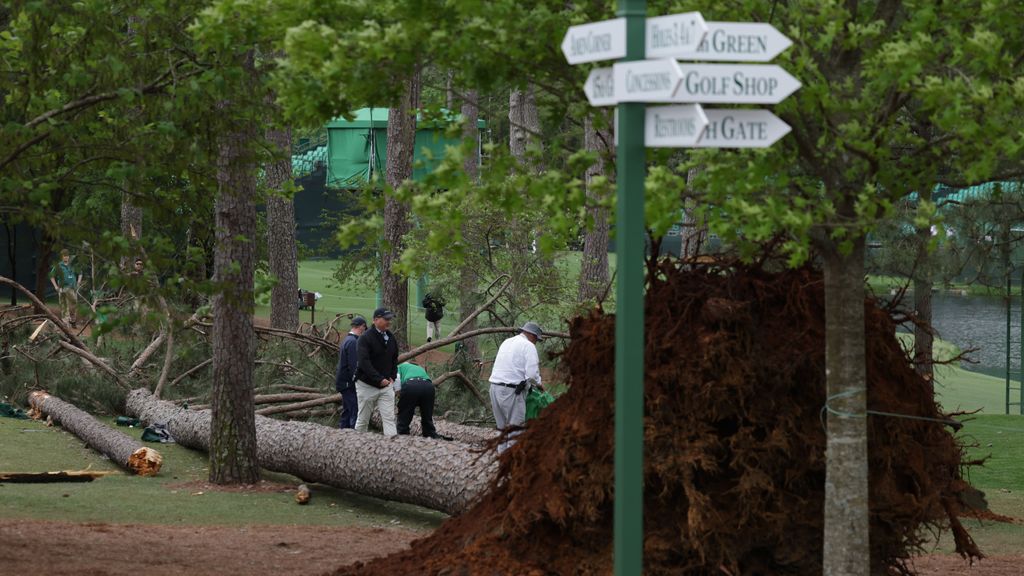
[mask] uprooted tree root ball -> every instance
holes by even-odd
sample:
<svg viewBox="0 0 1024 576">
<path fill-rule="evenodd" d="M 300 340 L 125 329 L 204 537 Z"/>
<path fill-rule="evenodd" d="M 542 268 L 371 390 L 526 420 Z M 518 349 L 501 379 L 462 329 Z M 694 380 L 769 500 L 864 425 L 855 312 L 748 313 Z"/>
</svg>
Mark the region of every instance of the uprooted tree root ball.
<svg viewBox="0 0 1024 576">
<path fill-rule="evenodd" d="M 821 574 L 826 439 L 821 414 L 825 398 L 824 296 L 821 276 L 807 269 L 776 274 L 753 268 L 680 271 L 666 262 L 650 273 L 646 307 L 645 574 Z M 572 322 L 572 343 L 562 358 L 570 370 L 571 388 L 520 436 L 518 444 L 502 456 L 498 478 L 474 508 L 450 521 L 403 553 L 337 570 L 336 575 L 586 575 L 611 573 L 613 489 L 614 317 L 597 314 Z M 905 561 L 918 550 L 929 530 L 952 528 L 958 553 L 973 558 L 981 554 L 957 519 L 963 451 L 945 424 L 872 415 L 869 419 L 872 573 L 911 573 Z M 914 371 L 894 334 L 895 323 L 887 312 L 866 301 L 867 365 L 870 410 L 943 419 L 927 382 Z"/>
</svg>

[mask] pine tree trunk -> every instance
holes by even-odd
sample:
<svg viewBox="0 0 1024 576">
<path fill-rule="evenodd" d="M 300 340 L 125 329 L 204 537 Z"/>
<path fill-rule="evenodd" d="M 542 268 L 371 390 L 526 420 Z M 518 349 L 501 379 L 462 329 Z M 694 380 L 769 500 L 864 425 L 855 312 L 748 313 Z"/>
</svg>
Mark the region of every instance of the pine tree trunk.
<svg viewBox="0 0 1024 576">
<path fill-rule="evenodd" d="M 311 423 L 282 421 L 256 415 L 255 424 L 259 464 L 265 469 L 294 475 L 307 482 L 317 482 L 375 497 L 422 506 L 454 515 L 466 509 L 488 486 L 497 469 L 492 455 L 476 453 L 466 444 L 406 436 L 394 437 L 338 429 Z M 210 411 L 187 410 L 165 401 L 156 400 L 146 389 L 136 389 L 127 396 L 127 411 L 146 422 L 165 422 L 177 443 L 190 449 L 210 450 Z"/>
<path fill-rule="evenodd" d="M 513 156 L 523 165 L 526 161 L 526 152 L 530 145 L 535 142 L 540 130 L 539 114 L 533 86 L 529 86 L 526 90 L 516 89 L 511 91 L 509 105 L 510 135 L 510 149 Z"/>
<path fill-rule="evenodd" d="M 681 234 L 680 257 L 685 260 L 692 261 L 699 256 L 708 235 L 708 228 L 706 220 L 700 222 L 695 215 L 693 198 L 695 194 L 691 184 L 703 168 L 695 167 L 688 170 L 687 181 L 687 190 L 689 198 L 683 197 L 684 210 Z"/>
<path fill-rule="evenodd" d="M 41 391 L 30 393 L 29 402 L 32 409 L 48 416 L 95 450 L 108 457 L 111 461 L 133 473 L 144 476 L 152 476 L 158 473 L 162 464 L 162 458 L 158 452 L 144 446 L 138 441 L 115 429 L 109 427 L 73 405 Z"/>
<path fill-rule="evenodd" d="M 122 194 L 121 213 L 121 232 L 122 236 L 129 239 L 133 243 L 137 242 L 141 237 L 142 231 L 142 209 L 131 203 L 131 198 L 126 194 Z M 130 269 L 132 264 L 129 257 L 123 257 L 121 265 L 123 269 Z"/>
<path fill-rule="evenodd" d="M 578 296 L 578 302 L 600 299 L 607 291 L 609 280 L 608 247 L 610 230 L 608 208 L 600 204 L 605 200 L 603 193 L 593 188 L 590 184 L 594 178 L 605 174 L 605 159 L 612 141 L 608 131 L 599 131 L 595 129 L 592 116 L 588 115 L 585 120 L 584 133 L 586 150 L 598 153 L 598 162 L 588 168 L 586 174 L 589 227 L 585 233 Z"/>
<path fill-rule="evenodd" d="M 914 280 L 914 299 L 916 315 L 919 322 L 926 325 L 914 325 L 914 358 L 916 371 L 927 379 L 933 386 L 933 335 L 931 331 L 932 313 L 932 288 L 933 282 L 929 260 L 928 247 L 931 236 L 930 226 L 918 230 L 916 235 L 917 245 L 917 257 L 916 272 Z"/>
<path fill-rule="evenodd" d="M 460 271 L 459 288 L 459 319 L 469 317 L 477 306 L 476 293 L 480 279 L 474 265 L 468 260 L 462 266 Z M 479 111 L 477 99 L 479 91 L 469 90 L 461 108 L 461 114 L 464 122 L 463 127 L 463 138 L 479 143 L 479 132 L 478 125 Z M 480 357 L 478 338 L 470 338 L 463 341 L 465 356 L 470 361 L 459 368 L 472 379 L 475 379 L 479 371 L 475 364 L 474 360 Z M 479 177 L 479 160 L 476 154 L 466 156 L 463 168 L 470 180 L 476 182 Z M 465 331 L 471 331 L 477 327 L 476 318 L 466 326 Z M 462 229 L 463 239 L 468 238 L 468 226 L 464 224 Z"/>
<path fill-rule="evenodd" d="M 296 227 L 295 211 L 292 199 L 279 193 L 281 188 L 292 180 L 292 171 L 290 155 L 291 145 L 290 128 L 276 130 L 268 130 L 266 134 L 267 140 L 283 157 L 271 163 L 267 168 L 267 184 L 271 192 L 267 201 L 267 229 L 268 256 L 270 273 L 278 280 L 271 291 L 271 327 L 288 330 L 296 330 L 299 323 L 297 300 L 298 289 Z"/>
<path fill-rule="evenodd" d="M 217 290 L 213 298 L 212 346 L 213 350 L 212 425 L 209 429 L 210 459 L 210 481 L 219 484 L 253 484 L 261 478 L 256 453 L 253 374 L 255 356 L 252 317 L 254 310 L 254 275 L 256 231 L 255 195 L 256 189 L 255 159 L 249 149 L 256 137 L 254 126 L 240 120 L 232 131 L 222 137 L 219 146 L 217 178 L 219 189 L 215 203 L 216 243 L 214 262 L 214 280 Z M 229 104 L 223 112 L 231 113 Z"/>
<path fill-rule="evenodd" d="M 856 240 L 850 254 L 841 256 L 836 249 L 823 254 L 824 263 L 826 330 L 826 373 L 828 402 L 826 468 L 823 574 L 839 576 L 868 576 L 870 572 L 867 430 L 866 410 L 867 406 L 864 298 L 864 238 Z"/>
<path fill-rule="evenodd" d="M 409 344 L 409 333 L 408 278 L 394 270 L 400 259 L 404 246 L 404 238 L 411 229 L 408 205 L 389 195 L 386 201 L 384 215 L 384 245 L 382 251 L 382 304 L 396 314 L 391 330 L 401 344 Z M 418 69 L 408 81 L 398 108 L 390 108 L 387 135 L 386 180 L 388 185 L 396 189 L 404 182 L 412 178 L 416 128 L 416 114 L 419 106 L 420 86 L 420 73 Z"/>
</svg>

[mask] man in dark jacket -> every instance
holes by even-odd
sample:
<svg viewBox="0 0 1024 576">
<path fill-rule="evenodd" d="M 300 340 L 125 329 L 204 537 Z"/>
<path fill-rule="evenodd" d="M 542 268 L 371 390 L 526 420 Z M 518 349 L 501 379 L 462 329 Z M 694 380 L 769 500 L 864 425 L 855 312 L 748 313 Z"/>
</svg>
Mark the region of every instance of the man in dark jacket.
<svg viewBox="0 0 1024 576">
<path fill-rule="evenodd" d="M 357 396 L 355 388 L 355 375 L 357 363 L 357 339 L 367 330 L 367 322 L 360 316 L 356 316 L 352 319 L 350 331 L 346 336 L 340 347 L 335 386 L 337 391 L 342 394 L 342 412 L 339 422 L 339 428 L 355 428 L 358 408 Z"/>
<path fill-rule="evenodd" d="M 358 358 L 356 370 L 356 391 L 358 403 L 356 430 L 366 432 L 374 407 L 379 408 L 385 436 L 397 436 L 395 405 L 395 391 L 392 386 L 398 375 L 398 345 L 394 336 L 389 330 L 394 314 L 385 308 L 378 308 L 373 314 L 373 326 L 360 336 L 357 344 Z"/>
<path fill-rule="evenodd" d="M 427 321 L 427 343 L 440 336 L 440 321 L 444 315 L 444 308 L 446 301 L 442 296 L 429 293 L 423 298 L 422 305 L 425 310 L 425 317 Z"/>
</svg>

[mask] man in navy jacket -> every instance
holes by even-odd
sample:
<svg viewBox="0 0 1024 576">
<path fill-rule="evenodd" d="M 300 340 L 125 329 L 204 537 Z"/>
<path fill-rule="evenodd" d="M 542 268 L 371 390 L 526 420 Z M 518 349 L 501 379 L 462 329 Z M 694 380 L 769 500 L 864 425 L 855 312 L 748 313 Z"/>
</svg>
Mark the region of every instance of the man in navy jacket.
<svg viewBox="0 0 1024 576">
<path fill-rule="evenodd" d="M 358 404 L 354 381 L 357 364 L 357 346 L 358 338 L 365 332 L 367 325 L 365 319 L 359 316 L 352 318 L 350 331 L 346 336 L 340 348 L 339 361 L 336 372 L 336 379 L 335 386 L 337 391 L 342 394 L 343 408 L 339 423 L 339 428 L 355 428 L 358 411 Z"/>
</svg>

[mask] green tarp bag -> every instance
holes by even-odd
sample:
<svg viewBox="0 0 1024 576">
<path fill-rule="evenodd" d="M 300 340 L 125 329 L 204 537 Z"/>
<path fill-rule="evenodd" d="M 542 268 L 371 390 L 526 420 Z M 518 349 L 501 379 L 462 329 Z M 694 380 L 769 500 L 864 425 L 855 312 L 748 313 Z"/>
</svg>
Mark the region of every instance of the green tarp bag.
<svg viewBox="0 0 1024 576">
<path fill-rule="evenodd" d="M 538 417 L 542 410 L 556 399 L 549 393 L 533 387 L 532 386 L 526 398 L 526 420 L 530 420 Z"/>
<path fill-rule="evenodd" d="M 28 417 L 24 410 L 7 403 L 0 402 L 0 416 L 1 416 L 19 419 L 27 419 Z"/>
</svg>

